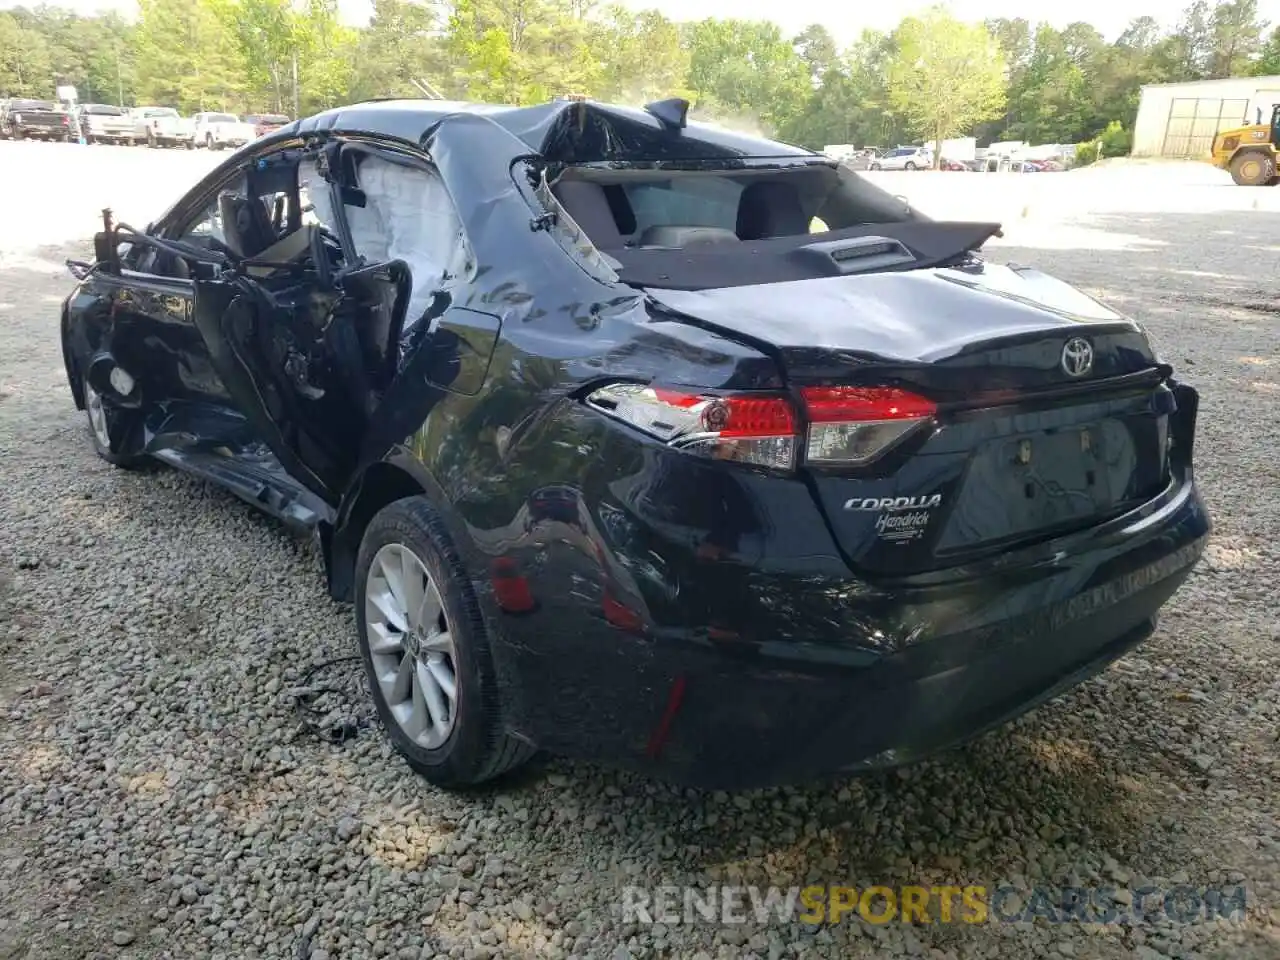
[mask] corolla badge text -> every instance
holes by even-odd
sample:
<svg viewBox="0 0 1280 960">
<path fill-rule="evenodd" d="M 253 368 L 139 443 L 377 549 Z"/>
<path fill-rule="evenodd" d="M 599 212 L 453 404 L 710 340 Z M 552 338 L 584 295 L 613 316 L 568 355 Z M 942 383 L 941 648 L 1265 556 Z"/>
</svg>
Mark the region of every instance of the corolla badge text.
<svg viewBox="0 0 1280 960">
<path fill-rule="evenodd" d="M 942 501 L 941 494 L 934 494 L 930 496 L 910 497 L 864 498 L 854 498 L 847 500 L 844 504 L 844 510 L 878 512 L 883 511 L 926 510 L 939 506 Z"/>
</svg>

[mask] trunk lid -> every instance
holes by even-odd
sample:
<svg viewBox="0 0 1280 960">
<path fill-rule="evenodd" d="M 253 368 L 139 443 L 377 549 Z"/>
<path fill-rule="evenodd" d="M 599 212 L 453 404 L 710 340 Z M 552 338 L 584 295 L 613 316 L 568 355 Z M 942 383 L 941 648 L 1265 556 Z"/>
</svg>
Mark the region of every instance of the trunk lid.
<svg viewBox="0 0 1280 960">
<path fill-rule="evenodd" d="M 691 323 L 753 344 L 776 357 L 790 386 L 896 386 L 937 403 L 937 414 L 875 460 L 860 467 L 801 464 L 815 496 L 851 564 L 886 574 L 927 571 L 1104 521 L 1156 495 L 1167 483 L 1167 427 L 1175 406 L 1164 367 L 1139 326 L 1069 286 L 1034 270 L 979 263 L 974 267 L 882 273 L 700 291 L 646 290 L 653 301 Z"/>
</svg>

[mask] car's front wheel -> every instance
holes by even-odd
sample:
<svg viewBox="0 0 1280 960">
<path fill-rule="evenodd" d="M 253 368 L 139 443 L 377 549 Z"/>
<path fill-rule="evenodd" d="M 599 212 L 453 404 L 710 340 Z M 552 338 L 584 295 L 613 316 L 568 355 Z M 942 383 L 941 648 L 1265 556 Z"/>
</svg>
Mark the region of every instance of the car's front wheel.
<svg viewBox="0 0 1280 960">
<path fill-rule="evenodd" d="M 147 457 L 119 452 L 119 439 L 128 437 L 134 425 L 131 421 L 139 415 L 136 410 L 109 407 L 98 392 L 86 381 L 83 385 L 83 398 L 94 449 L 98 456 L 109 463 L 125 469 L 131 469 L 143 463 Z"/>
<path fill-rule="evenodd" d="M 532 746 L 511 736 L 502 728 L 499 696 L 490 650 L 489 637 L 469 578 L 437 514 L 424 497 L 399 500 L 380 511 L 366 527 L 357 559 L 355 604 L 359 644 L 375 705 L 392 744 L 412 768 L 438 787 L 459 788 L 487 782 L 520 766 L 536 752 Z"/>
</svg>

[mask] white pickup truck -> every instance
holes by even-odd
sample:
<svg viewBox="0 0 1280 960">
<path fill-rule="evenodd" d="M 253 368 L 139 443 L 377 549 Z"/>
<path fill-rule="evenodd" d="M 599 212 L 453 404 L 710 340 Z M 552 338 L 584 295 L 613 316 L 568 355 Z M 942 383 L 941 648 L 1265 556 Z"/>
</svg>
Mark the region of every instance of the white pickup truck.
<svg viewBox="0 0 1280 960">
<path fill-rule="evenodd" d="M 195 114 L 193 118 L 196 144 L 213 150 L 228 147 L 241 147 L 256 138 L 256 130 L 253 124 L 241 121 L 235 114 L 206 112 Z"/>
<path fill-rule="evenodd" d="M 81 135 L 88 144 L 106 143 L 133 143 L 135 136 L 133 120 L 125 109 L 113 105 L 88 103 L 80 105 L 78 115 Z"/>
<path fill-rule="evenodd" d="M 133 112 L 135 139 L 145 141 L 149 147 L 184 145 L 188 150 L 194 148 L 194 130 L 189 120 L 182 118 L 174 108 L 145 106 L 134 108 Z"/>
</svg>

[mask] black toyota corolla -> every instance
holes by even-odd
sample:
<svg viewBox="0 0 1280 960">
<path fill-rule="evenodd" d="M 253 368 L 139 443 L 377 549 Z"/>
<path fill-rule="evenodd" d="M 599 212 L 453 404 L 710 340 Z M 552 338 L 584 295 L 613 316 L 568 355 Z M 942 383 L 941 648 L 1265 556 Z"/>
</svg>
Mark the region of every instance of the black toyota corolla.
<svg viewBox="0 0 1280 960">
<path fill-rule="evenodd" d="M 156 460 L 206 478 L 319 539 L 332 596 L 353 602 L 360 650 L 386 734 L 415 769 L 445 787 L 488 781 L 542 750 L 629 767 L 689 784 L 737 789 L 906 763 L 979 734 L 1083 680 L 1151 634 L 1159 611 L 1199 559 L 1211 526 L 1191 473 L 1197 397 L 1157 356 L 1139 324 L 1034 269 L 992 264 L 977 252 L 999 225 L 932 220 L 823 155 L 686 121 L 687 103 L 673 99 L 637 110 L 572 100 L 519 109 L 427 101 L 362 103 L 292 123 L 232 155 L 145 231 L 108 221 L 63 308 L 62 335 L 70 388 L 100 455 L 121 467 Z"/>
</svg>

